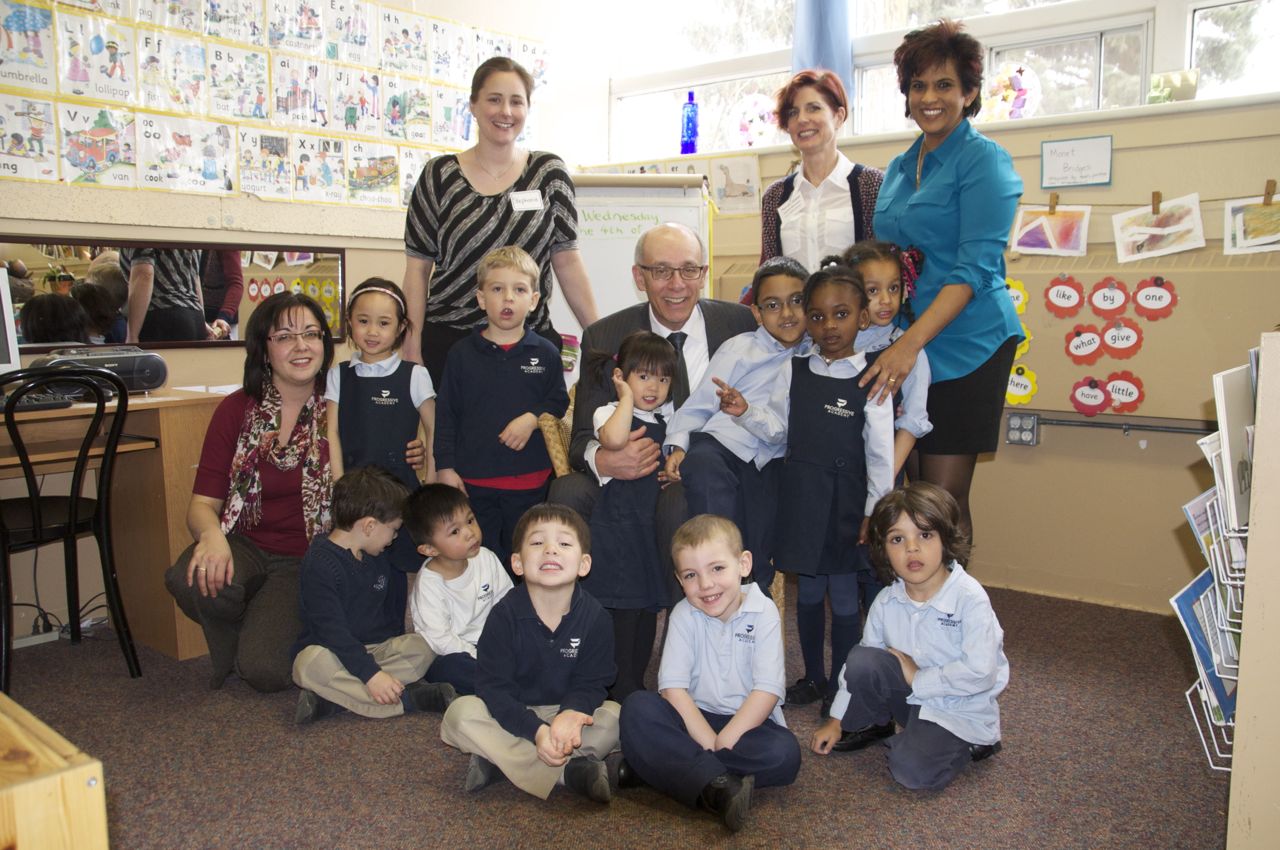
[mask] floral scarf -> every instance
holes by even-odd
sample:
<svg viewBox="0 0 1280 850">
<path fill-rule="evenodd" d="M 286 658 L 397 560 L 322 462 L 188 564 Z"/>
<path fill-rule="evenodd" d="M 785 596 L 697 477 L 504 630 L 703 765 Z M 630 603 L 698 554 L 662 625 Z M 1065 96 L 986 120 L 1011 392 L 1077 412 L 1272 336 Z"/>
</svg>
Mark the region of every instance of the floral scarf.
<svg viewBox="0 0 1280 850">
<path fill-rule="evenodd" d="M 261 520 L 262 496 L 261 492 L 260 463 L 268 462 L 280 470 L 289 471 L 302 464 L 301 499 L 308 541 L 331 528 L 330 501 L 332 482 L 326 433 L 326 402 L 321 394 L 313 393 L 302 409 L 285 447 L 278 446 L 282 400 L 278 390 L 269 379 L 264 382 L 263 399 L 251 405 L 246 414 L 233 458 L 229 493 L 222 510 L 221 529 L 225 533 L 256 527 Z"/>
</svg>

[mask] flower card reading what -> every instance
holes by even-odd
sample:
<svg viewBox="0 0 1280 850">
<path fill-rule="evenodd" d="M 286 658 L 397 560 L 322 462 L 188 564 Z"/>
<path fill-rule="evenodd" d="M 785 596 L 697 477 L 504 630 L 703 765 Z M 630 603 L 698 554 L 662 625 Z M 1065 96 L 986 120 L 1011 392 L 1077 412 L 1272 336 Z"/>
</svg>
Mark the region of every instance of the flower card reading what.
<svg viewBox="0 0 1280 850">
<path fill-rule="evenodd" d="M 1134 311 L 1141 317 L 1153 321 L 1170 317 L 1178 300 L 1176 290 L 1172 281 L 1160 276 L 1156 276 L 1141 281 L 1134 294 Z"/>
<path fill-rule="evenodd" d="M 289 152 L 289 137 L 286 131 L 270 131 L 247 127 L 240 127 L 238 133 L 238 144 L 240 155 L 240 188 L 242 192 L 259 196 L 266 199 L 287 200 L 291 198 L 293 170 Z"/>
<path fill-rule="evenodd" d="M 427 76 L 431 69 L 431 56 L 428 43 L 428 24 L 427 17 L 383 6 L 380 10 L 381 60 L 383 69 L 419 76 Z"/>
<path fill-rule="evenodd" d="M 0 141 L 0 177 L 49 182 L 57 182 L 59 178 L 58 153 L 54 136 L 54 123 L 53 105 L 51 101 L 29 98 L 18 95 L 0 94 L 0 125 L 3 129 L 3 137 Z"/>
<path fill-rule="evenodd" d="M 1124 283 L 1112 277 L 1107 277 L 1095 284 L 1091 291 L 1089 301 L 1094 313 L 1103 318 L 1113 318 L 1123 313 L 1128 303 L 1128 290 Z"/>
<path fill-rule="evenodd" d="M 268 120 L 270 111 L 270 91 L 268 79 L 268 53 L 264 50 L 258 51 L 212 43 L 207 48 L 210 113 L 217 117 Z"/>
<path fill-rule="evenodd" d="M 137 36 L 141 103 L 147 108 L 189 114 L 203 113 L 204 109 L 204 85 L 206 81 L 205 45 L 199 40 L 167 33 L 140 31 Z"/>
<path fill-rule="evenodd" d="M 132 104 L 137 82 L 135 64 L 135 30 L 103 17 L 92 17 L 60 12 L 58 18 L 59 58 L 59 87 L 62 93 L 122 104 Z"/>
<path fill-rule="evenodd" d="M 1017 314 L 1022 315 L 1026 310 L 1028 299 L 1027 291 L 1024 283 L 1020 280 L 1010 278 L 1006 278 L 1006 291 L 1011 299 Z"/>
<path fill-rule="evenodd" d="M 234 189 L 234 129 L 231 125 L 164 115 L 141 114 L 137 117 L 141 187 L 206 194 L 227 195 Z"/>
<path fill-rule="evenodd" d="M 204 33 L 209 36 L 254 46 L 265 46 L 264 29 L 264 9 L 261 0 L 208 0 L 204 9 Z"/>
<path fill-rule="evenodd" d="M 1127 413 L 1135 411 L 1144 399 L 1143 382 L 1129 371 L 1110 373 L 1106 380 L 1106 388 L 1112 399 L 1112 411 L 1119 413 Z"/>
<path fill-rule="evenodd" d="M 326 54 L 326 34 L 323 15 L 325 8 L 320 0 L 267 0 L 268 44 L 270 48 L 287 50 L 314 58 L 323 58 Z"/>
<path fill-rule="evenodd" d="M 1102 332 L 1102 345 L 1104 352 L 1116 359 L 1129 359 L 1141 349 L 1143 339 L 1142 329 L 1133 320 L 1126 317 L 1121 317 L 1108 322 Z"/>
<path fill-rule="evenodd" d="M 64 179 L 67 183 L 100 187 L 133 188 L 137 187 L 135 116 L 130 110 L 60 103 L 58 111 Z"/>
<path fill-rule="evenodd" d="M 1064 319 L 1074 317 L 1081 309 L 1084 302 L 1084 293 L 1083 286 L 1070 275 L 1061 274 L 1045 288 L 1046 309 L 1057 318 Z"/>
<path fill-rule="evenodd" d="M 1103 351 L 1101 334 L 1094 325 L 1078 324 L 1065 336 L 1066 353 L 1073 362 L 1079 365 L 1091 365 L 1101 358 Z"/>
<path fill-rule="evenodd" d="M 1092 417 L 1106 410 L 1111 404 L 1111 396 L 1104 383 L 1089 375 L 1076 383 L 1072 388 L 1070 400 L 1074 408 L 1080 413 L 1086 416 Z"/>
<path fill-rule="evenodd" d="M 55 87 L 54 57 L 55 53 L 52 12 L 48 7 L 11 0 L 0 0 L 0 24 L 4 31 L 0 43 L 0 85 L 41 92 L 53 92 Z"/>
<path fill-rule="evenodd" d="M 1011 405 L 1029 404 L 1038 391 L 1037 378 L 1036 373 L 1024 365 L 1016 365 L 1011 370 L 1006 393 L 1006 402 Z"/>
<path fill-rule="evenodd" d="M 346 150 L 347 142 L 342 139 L 294 133 L 290 139 L 293 179 L 293 200 L 299 200 L 334 203 L 344 203 L 347 193 Z"/>
<path fill-rule="evenodd" d="M 399 161 L 397 149 L 394 145 L 353 140 L 350 144 L 350 170 L 348 180 L 348 197 L 351 202 L 364 205 L 385 206 L 397 206 L 399 199 Z"/>
</svg>

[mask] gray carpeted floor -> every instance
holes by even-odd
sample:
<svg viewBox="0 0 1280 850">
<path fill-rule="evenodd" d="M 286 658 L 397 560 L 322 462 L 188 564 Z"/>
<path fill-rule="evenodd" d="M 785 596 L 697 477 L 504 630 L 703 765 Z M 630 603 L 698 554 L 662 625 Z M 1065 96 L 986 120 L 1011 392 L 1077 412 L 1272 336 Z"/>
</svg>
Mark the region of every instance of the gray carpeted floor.
<svg viewBox="0 0 1280 850">
<path fill-rule="evenodd" d="M 890 781 L 881 749 L 822 757 L 808 752 L 795 786 L 757 792 L 747 830 L 732 839 L 715 821 L 646 789 L 623 792 L 606 808 L 558 791 L 544 804 L 503 783 L 472 795 L 460 790 L 467 759 L 439 742 L 439 716 L 413 716 L 377 722 L 344 715 L 300 730 L 291 724 L 297 692 L 262 696 L 233 679 L 221 692 L 207 690 L 207 660 L 179 663 L 143 649 L 144 678 L 130 680 L 113 636 L 107 631 L 75 648 L 65 641 L 15 651 L 11 696 L 105 764 L 111 840 L 115 848 L 420 847 L 697 847 L 709 844 L 772 848 L 851 846 L 862 848 L 1211 848 L 1224 846 L 1228 778 L 1208 769 L 1181 693 L 1194 676 L 1186 643 L 1174 619 L 995 589 L 990 594 L 1005 631 L 1013 681 L 1002 699 L 1004 752 L 970 770 L 939 795 L 906 792 Z M 805 744 L 817 721 L 817 706 L 787 710 L 788 723 Z M 789 665 L 799 666 L 792 621 L 788 638 Z"/>
</svg>

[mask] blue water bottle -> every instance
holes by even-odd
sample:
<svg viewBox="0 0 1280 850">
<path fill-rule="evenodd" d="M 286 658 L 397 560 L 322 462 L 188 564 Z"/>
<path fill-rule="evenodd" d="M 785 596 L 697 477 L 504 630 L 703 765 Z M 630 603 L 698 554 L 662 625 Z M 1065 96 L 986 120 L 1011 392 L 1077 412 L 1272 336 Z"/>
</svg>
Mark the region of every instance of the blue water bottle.
<svg viewBox="0 0 1280 850">
<path fill-rule="evenodd" d="M 698 128 L 698 106 L 694 99 L 694 92 L 689 90 L 687 102 L 682 107 L 681 154 L 692 154 L 697 152 Z"/>
</svg>

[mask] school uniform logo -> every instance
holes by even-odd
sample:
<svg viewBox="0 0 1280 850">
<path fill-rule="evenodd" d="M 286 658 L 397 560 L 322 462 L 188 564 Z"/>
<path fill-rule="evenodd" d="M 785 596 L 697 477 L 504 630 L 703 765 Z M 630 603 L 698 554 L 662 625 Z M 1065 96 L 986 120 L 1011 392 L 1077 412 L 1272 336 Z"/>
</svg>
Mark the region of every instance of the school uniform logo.
<svg viewBox="0 0 1280 850">
<path fill-rule="evenodd" d="M 937 618 L 938 625 L 948 628 L 959 628 L 962 624 L 962 620 L 954 618 L 954 614 L 948 613 Z"/>
<path fill-rule="evenodd" d="M 847 407 L 848 403 L 847 399 L 841 398 L 835 398 L 836 404 L 824 404 L 823 409 L 825 413 L 842 418 L 856 418 L 858 414 L 857 409 Z"/>
<path fill-rule="evenodd" d="M 540 357 L 530 357 L 528 363 L 521 366 L 521 371 L 526 374 L 544 374 L 546 370 L 546 366 L 540 365 Z"/>
<path fill-rule="evenodd" d="M 488 583 L 485 583 L 480 586 L 480 593 L 477 597 L 477 603 L 484 603 L 492 597 L 492 592 Z"/>
<path fill-rule="evenodd" d="M 578 638 L 570 638 L 569 645 L 565 647 L 561 647 L 560 651 L 563 659 L 577 659 L 581 640 Z"/>
<path fill-rule="evenodd" d="M 392 391 L 388 389 L 382 389 L 379 393 L 371 397 L 371 400 L 374 405 L 381 407 L 393 406 L 398 404 L 399 398 L 391 394 Z"/>
<path fill-rule="evenodd" d="M 379 591 L 383 591 L 387 588 L 388 580 L 386 574 L 382 574 L 377 577 L 377 579 L 372 589 Z"/>
<path fill-rule="evenodd" d="M 735 640 L 740 643 L 750 644 L 754 645 L 755 641 L 754 630 L 755 626 L 752 622 L 751 624 L 746 624 L 743 630 L 734 634 Z"/>
</svg>

